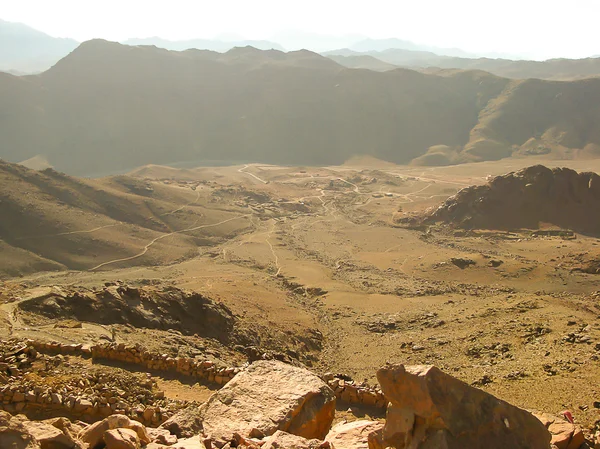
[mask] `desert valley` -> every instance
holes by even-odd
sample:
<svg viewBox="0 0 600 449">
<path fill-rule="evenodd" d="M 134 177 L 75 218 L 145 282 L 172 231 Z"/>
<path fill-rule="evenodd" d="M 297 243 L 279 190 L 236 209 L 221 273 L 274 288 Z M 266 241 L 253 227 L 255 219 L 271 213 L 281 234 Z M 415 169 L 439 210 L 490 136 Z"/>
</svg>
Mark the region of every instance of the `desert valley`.
<svg viewBox="0 0 600 449">
<path fill-rule="evenodd" d="M 600 78 L 574 63 L 564 63 L 574 73 L 556 70 L 556 60 L 544 66 L 545 79 L 533 79 L 516 63 L 493 74 L 462 58 L 440 57 L 438 67 L 385 68 L 349 52 L 326 54 L 235 48 L 221 53 L 205 50 L 176 51 L 96 40 L 84 42 L 44 73 L 21 76 L 0 72 L 0 401 L 0 449 L 259 448 L 545 448 L 574 449 L 600 446 Z"/>
</svg>

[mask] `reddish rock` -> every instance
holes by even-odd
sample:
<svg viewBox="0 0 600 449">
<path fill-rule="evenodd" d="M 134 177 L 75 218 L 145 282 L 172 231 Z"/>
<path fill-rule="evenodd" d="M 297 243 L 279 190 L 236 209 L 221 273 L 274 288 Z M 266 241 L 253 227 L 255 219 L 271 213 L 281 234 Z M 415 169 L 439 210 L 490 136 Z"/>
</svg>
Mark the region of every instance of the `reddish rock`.
<svg viewBox="0 0 600 449">
<path fill-rule="evenodd" d="M 365 449 L 369 448 L 369 435 L 380 430 L 384 427 L 384 423 L 375 421 L 361 420 L 356 422 L 340 423 L 332 428 L 325 439 L 333 445 L 337 449 Z"/>
<path fill-rule="evenodd" d="M 551 437 L 544 425 L 530 413 L 513 406 L 446 374 L 432 366 L 411 366 L 396 365 L 383 367 L 378 371 L 377 376 L 384 394 L 389 402 L 386 423 L 381 436 L 381 443 L 386 447 L 421 449 L 447 448 L 524 449 L 549 449 Z"/>
</svg>

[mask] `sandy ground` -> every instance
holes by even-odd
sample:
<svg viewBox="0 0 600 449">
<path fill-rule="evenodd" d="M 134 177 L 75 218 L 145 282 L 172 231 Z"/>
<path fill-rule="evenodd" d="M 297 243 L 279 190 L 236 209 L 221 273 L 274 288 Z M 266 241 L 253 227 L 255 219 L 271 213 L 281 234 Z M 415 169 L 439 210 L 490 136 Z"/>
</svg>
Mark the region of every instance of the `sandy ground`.
<svg viewBox="0 0 600 449">
<path fill-rule="evenodd" d="M 485 183 L 488 177 L 519 169 L 541 161 L 512 159 L 503 161 L 434 168 L 394 166 L 390 164 L 313 168 L 258 165 L 199 169 L 180 171 L 153 166 L 136 173 L 155 183 L 180 188 L 183 182 L 208 182 L 203 195 L 224 210 L 239 209 L 251 231 L 238 234 L 216 246 L 198 248 L 198 255 L 182 262 L 153 266 L 134 266 L 136 261 L 101 261 L 107 265 L 91 271 L 43 273 L 3 282 L 4 301 L 9 301 L 12 292 L 41 285 L 70 285 L 95 286 L 115 280 L 169 283 L 201 292 L 228 305 L 241 319 L 261 324 L 266 338 L 322 332 L 325 343 L 312 369 L 342 373 L 373 383 L 376 369 L 387 362 L 436 365 L 455 376 L 521 407 L 557 413 L 570 408 L 579 422 L 591 426 L 600 416 L 593 403 L 600 400 L 598 381 L 600 373 L 600 276 L 571 271 L 585 258 L 600 258 L 600 239 L 577 234 L 573 240 L 556 237 L 533 238 L 528 231 L 459 233 L 441 226 L 419 231 L 397 226 L 393 219 L 434 207 L 466 185 Z M 566 166 L 584 171 L 600 171 L 599 161 L 542 161 L 547 166 Z M 191 386 L 164 381 L 174 396 L 189 395 Z M 256 198 L 242 201 L 238 193 L 225 194 L 223 189 L 241 187 Z M 463 270 L 450 262 L 451 258 L 468 258 L 475 263 Z M 7 323 L 13 306 L 5 304 L 0 310 Z M 206 394 L 204 390 L 193 393 L 199 400 Z M 164 245 L 146 250 L 161 252 Z"/>
</svg>

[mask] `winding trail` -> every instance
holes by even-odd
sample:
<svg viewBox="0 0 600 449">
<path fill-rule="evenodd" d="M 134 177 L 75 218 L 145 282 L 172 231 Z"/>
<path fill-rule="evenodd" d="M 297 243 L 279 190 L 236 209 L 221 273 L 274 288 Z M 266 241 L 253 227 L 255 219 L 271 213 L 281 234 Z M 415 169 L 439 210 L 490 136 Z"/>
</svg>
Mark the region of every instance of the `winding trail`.
<svg viewBox="0 0 600 449">
<path fill-rule="evenodd" d="M 166 216 L 171 215 L 197 203 L 199 201 L 200 197 L 200 189 L 199 191 L 197 187 L 196 191 L 197 195 L 195 200 L 180 207 L 170 212 L 165 213 L 158 216 Z"/>
<path fill-rule="evenodd" d="M 256 179 L 262 183 L 264 184 L 268 184 L 269 182 L 260 178 L 252 173 L 244 171 L 245 170 L 251 166 L 247 164 L 245 166 L 239 169 L 238 170 L 239 173 L 243 173 L 248 175 Z"/>
<path fill-rule="evenodd" d="M 117 259 L 102 263 L 88 270 L 89 271 L 95 271 L 102 267 L 112 264 L 122 262 L 133 260 L 137 258 L 141 257 L 146 254 L 150 247 L 159 241 L 163 239 L 171 236 L 177 234 L 194 231 L 205 228 L 217 226 L 234 220 L 250 216 L 252 214 L 246 214 L 238 216 L 216 223 L 204 225 L 197 226 L 177 231 L 162 235 L 157 237 L 147 244 L 141 252 L 133 256 L 127 257 L 128 258 Z"/>
<path fill-rule="evenodd" d="M 90 233 L 103 229 L 125 224 L 122 222 L 101 226 L 88 230 L 84 230 L 65 232 L 54 234 L 43 235 L 37 236 L 19 237 L 14 240 L 27 240 L 43 238 L 62 236 L 69 235 L 79 234 Z"/>
<path fill-rule="evenodd" d="M 267 237 L 265 241 L 269 246 L 274 259 L 277 270 L 276 275 L 275 273 L 274 277 L 278 277 L 280 275 L 281 269 L 283 267 L 280 266 L 278 257 L 270 240 L 272 233 L 274 232 L 277 221 L 274 221 L 271 229 L 269 232 Z"/>
</svg>

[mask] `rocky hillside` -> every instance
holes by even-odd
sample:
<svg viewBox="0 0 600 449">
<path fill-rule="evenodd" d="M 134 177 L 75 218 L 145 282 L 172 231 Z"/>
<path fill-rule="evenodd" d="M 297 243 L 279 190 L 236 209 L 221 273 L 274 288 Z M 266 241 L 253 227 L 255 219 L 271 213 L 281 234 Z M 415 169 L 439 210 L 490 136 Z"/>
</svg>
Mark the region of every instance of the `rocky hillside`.
<svg viewBox="0 0 600 449">
<path fill-rule="evenodd" d="M 523 228 L 535 229 L 550 225 L 566 228 L 585 234 L 600 235 L 600 176 L 595 173 L 581 173 L 565 168 L 549 169 L 541 165 L 537 165 L 512 173 L 494 178 L 483 186 L 474 186 L 463 189 L 425 217 L 425 223 L 443 222 L 467 229 L 484 229 L 507 230 Z"/>
<path fill-rule="evenodd" d="M 51 169 L 36 171 L 21 166 L 0 161 L 0 250 L 4 257 L 0 261 L 0 276 L 61 269 L 90 269 L 110 260 L 134 258 L 151 263 L 161 262 L 164 249 L 172 261 L 198 251 L 198 246 L 211 244 L 236 231 L 238 225 L 233 219 L 230 224 L 214 228 L 203 226 L 236 217 L 235 211 L 207 210 L 195 201 L 201 198 L 200 187 L 193 191 L 190 187 L 175 189 L 124 176 L 92 180 L 71 177 Z M 154 241 L 160 253 L 148 252 L 147 243 Z M 202 234 L 194 236 L 195 229 L 205 229 Z M 242 221 L 240 230 L 246 225 Z"/>
<path fill-rule="evenodd" d="M 16 162 L 42 156 L 55 168 L 73 174 L 99 174 L 150 163 L 161 164 L 189 161 L 198 163 L 239 161 L 305 165 L 339 164 L 355 155 L 369 155 L 393 162 L 425 165 L 499 159 L 515 154 L 552 154 L 562 157 L 597 157 L 600 153 L 600 136 L 596 125 L 600 120 L 600 78 L 564 83 L 534 80 L 514 81 L 475 71 L 445 72 L 433 75 L 402 69 L 383 72 L 347 69 L 329 59 L 308 51 L 284 52 L 237 48 L 223 54 L 206 51 L 171 52 L 153 47 L 133 47 L 97 40 L 87 42 L 40 76 L 20 77 L 0 73 L 0 131 L 4 139 L 0 157 Z"/>
</svg>

